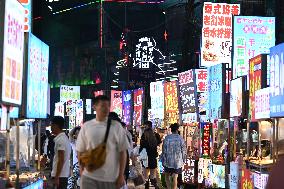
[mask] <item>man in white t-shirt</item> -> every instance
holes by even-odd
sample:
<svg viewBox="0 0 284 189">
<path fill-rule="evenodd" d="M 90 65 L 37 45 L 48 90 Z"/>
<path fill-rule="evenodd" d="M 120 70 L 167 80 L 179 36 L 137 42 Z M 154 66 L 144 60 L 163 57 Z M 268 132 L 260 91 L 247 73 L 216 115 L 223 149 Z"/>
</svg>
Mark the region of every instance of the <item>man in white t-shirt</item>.
<svg viewBox="0 0 284 189">
<path fill-rule="evenodd" d="M 126 164 L 126 151 L 129 147 L 129 143 L 126 136 L 126 132 L 118 121 L 112 120 L 107 141 L 107 145 L 106 152 L 107 154 L 105 163 L 102 167 L 90 172 L 80 165 L 80 168 L 82 172 L 81 179 L 81 189 L 112 189 L 121 188 L 125 183 L 124 176 L 124 172 Z M 96 111 L 96 118 L 92 120 L 85 123 L 82 127 L 77 140 L 76 147 L 78 153 L 78 157 L 80 157 L 80 154 L 88 150 L 94 149 L 103 142 L 105 136 L 107 125 L 107 121 L 110 109 L 110 101 L 108 97 L 101 95 L 95 98 L 93 103 Z"/>
<path fill-rule="evenodd" d="M 52 119 L 51 124 L 51 129 L 52 133 L 56 136 L 54 139 L 55 146 L 54 147 L 54 153 L 52 169 L 51 176 L 54 181 L 54 189 L 66 189 L 67 187 L 68 182 L 68 178 L 70 175 L 70 163 L 71 147 L 69 139 L 63 131 L 64 125 L 64 118 L 59 116 L 56 116 Z"/>
</svg>

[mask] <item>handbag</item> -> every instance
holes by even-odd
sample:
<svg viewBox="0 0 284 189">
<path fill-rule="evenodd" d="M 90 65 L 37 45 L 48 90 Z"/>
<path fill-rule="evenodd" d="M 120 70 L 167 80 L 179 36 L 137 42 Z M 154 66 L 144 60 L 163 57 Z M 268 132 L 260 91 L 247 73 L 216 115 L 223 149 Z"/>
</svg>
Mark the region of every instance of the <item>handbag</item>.
<svg viewBox="0 0 284 189">
<path fill-rule="evenodd" d="M 112 119 L 108 118 L 106 131 L 104 141 L 95 148 L 82 153 L 79 158 L 80 164 L 84 167 L 86 167 L 87 171 L 91 172 L 102 167 L 104 165 L 106 158 L 107 152 L 106 154 L 106 149 L 107 141 L 111 124 L 111 120 Z"/>
</svg>

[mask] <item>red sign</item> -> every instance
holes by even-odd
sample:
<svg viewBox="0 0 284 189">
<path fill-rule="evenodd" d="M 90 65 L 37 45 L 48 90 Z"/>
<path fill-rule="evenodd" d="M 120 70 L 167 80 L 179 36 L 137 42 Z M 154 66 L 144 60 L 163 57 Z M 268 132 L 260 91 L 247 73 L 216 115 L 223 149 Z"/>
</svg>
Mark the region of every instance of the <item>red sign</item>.
<svg viewBox="0 0 284 189">
<path fill-rule="evenodd" d="M 242 170 L 241 181 L 241 189 L 254 189 L 253 181 L 252 178 L 252 172 L 251 174 L 250 170 L 246 169 L 244 169 Z"/>
<path fill-rule="evenodd" d="M 144 92 L 143 88 L 139 88 L 141 89 L 134 90 L 134 107 L 133 120 L 133 124 L 134 126 L 138 126 L 142 124 L 142 118 L 143 114 L 142 116 L 143 104 L 143 98 Z"/>
<path fill-rule="evenodd" d="M 111 106 L 110 111 L 113 112 L 117 113 L 121 118 L 122 116 L 122 91 L 119 91 L 111 90 Z"/>
<path fill-rule="evenodd" d="M 164 90 L 165 94 L 165 103 L 166 115 L 168 119 L 168 124 L 177 123 L 178 123 L 179 119 L 178 99 L 177 92 L 177 82 L 175 81 L 170 81 L 172 82 L 167 82 L 166 81 Z M 186 78 L 184 81 L 182 80 L 181 79 L 182 83 L 186 81 L 188 79 L 190 78 Z"/>
<path fill-rule="evenodd" d="M 197 69 L 196 72 L 196 78 L 197 92 L 207 92 L 207 69 Z"/>
<path fill-rule="evenodd" d="M 212 124 L 210 123 L 200 123 L 202 138 L 202 155 L 205 156 L 209 156 L 210 154 L 210 146 L 211 130 Z"/>
<path fill-rule="evenodd" d="M 255 92 L 260 89 L 261 89 L 261 84 L 262 70 L 261 72 L 262 64 L 262 56 L 260 55 L 250 59 L 249 66 L 250 64 L 249 73 L 249 116 L 251 121 L 256 121 L 255 118 Z"/>
<path fill-rule="evenodd" d="M 95 91 L 94 94 L 95 97 L 100 95 L 104 95 L 104 93 L 101 89 L 101 91 Z"/>
</svg>

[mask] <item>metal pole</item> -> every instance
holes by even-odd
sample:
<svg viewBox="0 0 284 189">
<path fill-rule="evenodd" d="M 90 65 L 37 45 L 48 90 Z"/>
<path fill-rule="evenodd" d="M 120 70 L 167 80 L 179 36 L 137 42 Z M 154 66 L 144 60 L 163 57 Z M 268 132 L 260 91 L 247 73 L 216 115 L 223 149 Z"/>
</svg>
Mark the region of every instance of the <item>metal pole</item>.
<svg viewBox="0 0 284 189">
<path fill-rule="evenodd" d="M 20 151 L 20 132 L 18 120 L 15 120 L 14 118 L 14 122 L 16 125 L 16 173 L 17 177 L 16 180 L 16 188 L 20 188 L 19 183 L 19 179 L 20 163 L 19 157 Z"/>
<path fill-rule="evenodd" d="M 250 141 L 249 132 L 250 134 L 249 129 L 249 122 L 247 119 L 247 152 L 246 157 L 247 161 L 249 158 L 249 154 L 250 152 L 249 153 L 250 149 Z"/>
<path fill-rule="evenodd" d="M 40 161 L 41 147 L 41 120 L 39 120 L 38 125 L 38 145 L 37 143 L 38 147 L 38 158 L 37 169 L 39 172 L 41 167 L 40 166 Z"/>
<path fill-rule="evenodd" d="M 7 179 L 9 179 L 10 173 L 10 108 L 11 107 L 7 106 L 7 123 L 6 127 L 7 129 L 6 138 L 7 136 L 6 143 L 6 167 L 7 175 L 6 173 Z"/>
<path fill-rule="evenodd" d="M 277 121 L 276 126 L 276 140 L 275 145 L 276 143 L 275 147 L 276 151 L 276 161 L 278 161 L 278 145 L 279 131 L 279 118 L 277 118 L 276 121 Z"/>
<path fill-rule="evenodd" d="M 276 161 L 275 156 L 275 140 L 276 142 L 275 137 L 276 139 L 275 134 L 275 126 L 276 128 L 275 120 L 272 122 L 273 126 L 272 124 L 273 132 L 272 145 L 271 150 L 272 148 L 271 152 L 272 156 L 271 154 L 273 160 L 273 164 L 275 164 L 275 159 Z"/>
</svg>

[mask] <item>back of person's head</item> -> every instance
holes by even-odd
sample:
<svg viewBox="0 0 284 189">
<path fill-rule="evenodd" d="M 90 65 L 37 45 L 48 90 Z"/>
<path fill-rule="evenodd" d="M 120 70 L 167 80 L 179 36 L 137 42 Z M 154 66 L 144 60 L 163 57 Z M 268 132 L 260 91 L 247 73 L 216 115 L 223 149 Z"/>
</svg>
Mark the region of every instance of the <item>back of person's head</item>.
<svg viewBox="0 0 284 189">
<path fill-rule="evenodd" d="M 170 126 L 172 134 L 173 133 L 177 132 L 179 128 L 179 124 L 177 123 L 172 124 Z"/>
<path fill-rule="evenodd" d="M 59 116 L 54 116 L 51 121 L 51 124 L 56 125 L 59 129 L 63 130 L 61 129 L 64 129 L 64 125 L 65 121 L 63 117 Z"/>
<path fill-rule="evenodd" d="M 147 121 L 143 124 L 147 127 L 145 128 L 152 128 L 152 122 L 150 121 Z"/>
<path fill-rule="evenodd" d="M 99 95 L 94 98 L 93 99 L 93 104 L 96 105 L 100 102 L 102 101 L 106 101 L 110 102 L 110 100 L 107 96 L 103 95 Z"/>
</svg>

